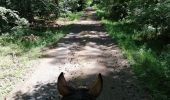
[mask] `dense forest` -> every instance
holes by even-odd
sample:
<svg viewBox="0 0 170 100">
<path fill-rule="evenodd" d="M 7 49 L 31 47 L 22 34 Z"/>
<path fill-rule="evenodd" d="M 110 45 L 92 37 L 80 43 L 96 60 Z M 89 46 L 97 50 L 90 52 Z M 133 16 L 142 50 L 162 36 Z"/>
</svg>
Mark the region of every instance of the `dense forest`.
<svg viewBox="0 0 170 100">
<path fill-rule="evenodd" d="M 72 21 L 82 15 L 81 11 L 87 7 L 92 7 L 96 9 L 98 18 L 101 20 L 106 30 L 111 37 L 116 40 L 116 42 L 122 50 L 125 57 L 126 57 L 133 68 L 133 70 L 138 79 L 141 83 L 141 87 L 149 92 L 152 96 L 153 100 L 170 100 L 170 0 L 0 0 L 0 49 L 0 53 L 1 59 L 8 59 L 7 55 L 11 54 L 17 56 L 25 55 L 21 58 L 24 62 L 27 58 L 24 56 L 29 56 L 28 59 L 32 58 L 36 58 L 40 55 L 37 51 L 37 46 L 40 49 L 60 39 L 69 30 L 69 26 L 61 27 L 53 23 L 57 19 L 63 18 L 67 18 Z M 2 63 L 3 61 L 0 64 L 0 70 L 5 68 L 3 67 L 1 69 L 1 66 L 9 67 L 12 62 L 7 64 Z M 10 91 L 10 89 L 6 89 L 5 93 Z M 0 79 L 5 76 L 0 75 Z M 30 56 L 30 52 L 33 53 Z M 7 88 L 8 86 L 4 87 Z"/>
</svg>

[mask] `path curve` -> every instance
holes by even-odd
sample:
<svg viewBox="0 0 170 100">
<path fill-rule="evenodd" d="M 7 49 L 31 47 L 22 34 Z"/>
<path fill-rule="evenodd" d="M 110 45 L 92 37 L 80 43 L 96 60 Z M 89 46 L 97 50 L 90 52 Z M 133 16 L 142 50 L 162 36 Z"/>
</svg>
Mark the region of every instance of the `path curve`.
<svg viewBox="0 0 170 100">
<path fill-rule="evenodd" d="M 139 88 L 135 77 L 127 61 L 123 56 L 120 50 L 113 40 L 109 36 L 105 31 L 100 22 L 96 20 L 95 11 L 89 10 L 91 11 L 86 11 L 86 15 L 80 20 L 72 23 L 70 32 L 60 41 L 52 46 L 43 51 L 43 56 L 40 60 L 40 63 L 33 74 L 31 75 L 29 79 L 19 85 L 7 96 L 7 100 L 58 100 L 58 92 L 56 86 L 58 75 L 62 72 L 64 72 L 66 78 L 70 84 L 75 86 L 86 85 L 91 84 L 95 80 L 97 73 L 102 73 L 104 81 L 103 91 L 98 100 L 149 100 L 147 94 Z"/>
</svg>

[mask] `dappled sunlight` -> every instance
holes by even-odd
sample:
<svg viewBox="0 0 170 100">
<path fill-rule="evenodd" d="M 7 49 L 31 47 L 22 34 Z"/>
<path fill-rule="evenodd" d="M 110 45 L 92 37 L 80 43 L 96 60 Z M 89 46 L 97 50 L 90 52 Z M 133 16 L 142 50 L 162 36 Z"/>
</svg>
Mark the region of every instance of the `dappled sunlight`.
<svg viewBox="0 0 170 100">
<path fill-rule="evenodd" d="M 103 73 L 104 85 L 103 90 L 101 94 L 98 99 L 99 100 L 113 100 L 113 98 L 117 100 L 121 100 L 127 98 L 131 98 L 131 100 L 146 100 L 146 97 L 139 94 L 142 94 L 139 87 L 134 83 L 134 79 L 132 76 L 131 70 L 130 72 L 129 70 L 131 69 L 122 69 L 124 70 L 119 70 L 119 72 L 117 72 L 107 71 L 104 75 Z M 13 96 L 13 100 L 28 100 L 32 99 L 41 100 L 59 100 L 59 94 L 57 90 L 56 78 L 56 80 L 55 81 L 46 83 L 40 83 L 36 85 L 32 88 L 34 90 L 30 90 L 26 92 L 24 90 L 24 92 L 22 91 L 16 92 L 15 96 Z M 67 73 L 65 73 L 66 79 L 69 83 L 71 86 L 75 87 L 84 86 L 84 85 L 88 86 L 92 84 L 96 78 L 96 75 L 98 74 L 90 74 L 74 75 Z M 76 72 L 81 71 L 79 70 L 75 71 Z M 103 72 L 104 74 L 104 71 Z M 70 78 L 71 77 L 73 78 Z"/>
<path fill-rule="evenodd" d="M 144 93 L 136 85 L 135 81 L 135 77 L 133 77 L 133 73 L 131 71 L 130 66 L 127 61 L 123 56 L 120 50 L 111 38 L 105 31 L 101 24 L 97 21 L 85 20 L 81 20 L 81 21 L 70 24 L 71 29 L 67 35 L 58 42 L 53 44 L 49 46 L 43 50 L 43 54 L 40 58 L 40 63 L 37 70 L 33 73 L 29 80 L 25 81 L 24 85 L 18 85 L 23 86 L 12 92 L 10 96 L 12 99 L 9 100 L 13 100 L 54 100 L 59 100 L 59 94 L 57 90 L 57 79 L 60 73 L 64 71 L 66 79 L 71 86 L 75 87 L 84 86 L 88 86 L 92 84 L 95 80 L 97 74 L 101 73 L 103 77 L 104 83 L 103 90 L 98 100 L 124 100 L 127 98 L 131 98 L 128 100 L 146 100 L 145 95 L 141 95 Z M 93 15 L 95 13 L 90 13 Z"/>
<path fill-rule="evenodd" d="M 66 79 L 70 85 L 75 87 L 91 85 L 95 79 L 97 74 L 100 73 L 103 75 L 104 82 L 104 86 L 103 91 L 101 95 L 98 100 L 113 100 L 113 96 L 117 100 L 121 100 L 127 98 L 131 98 L 131 100 L 143 100 L 145 99 L 140 99 L 141 97 L 145 98 L 145 96 L 141 95 L 142 93 L 138 87 L 134 83 L 134 79 L 133 74 L 130 70 L 128 63 L 123 57 L 120 51 L 116 45 L 112 41 L 106 33 L 94 32 L 84 32 L 86 33 L 81 32 L 77 34 L 73 33 L 66 35 L 58 44 L 54 44 L 56 47 L 53 46 L 53 48 L 49 47 L 49 49 L 45 50 L 43 55 L 41 59 L 41 63 L 38 70 L 34 73 L 23 88 L 26 90 L 22 89 L 18 91 L 20 92 L 15 92 L 15 95 L 13 97 L 14 100 L 25 100 L 29 99 L 44 100 L 49 99 L 54 100 L 58 100 L 59 93 L 57 91 L 56 83 L 58 75 L 64 71 Z"/>
</svg>

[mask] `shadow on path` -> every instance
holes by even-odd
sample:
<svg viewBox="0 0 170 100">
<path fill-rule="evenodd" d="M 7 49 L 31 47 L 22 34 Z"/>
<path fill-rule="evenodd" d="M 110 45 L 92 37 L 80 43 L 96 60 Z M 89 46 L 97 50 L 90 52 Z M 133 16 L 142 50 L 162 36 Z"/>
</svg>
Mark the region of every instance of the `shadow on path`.
<svg viewBox="0 0 170 100">
<path fill-rule="evenodd" d="M 62 39 L 58 42 L 50 46 L 43 51 L 44 53 L 42 57 L 42 63 L 39 67 L 41 71 L 37 71 L 33 78 L 31 80 L 33 79 L 38 82 L 34 85 L 32 90 L 27 89 L 27 92 L 22 92 L 22 89 L 14 93 L 13 94 L 12 99 L 8 100 L 59 100 L 59 92 L 58 94 L 56 83 L 58 75 L 62 72 L 66 73 L 66 78 L 70 84 L 76 87 L 84 85 L 89 85 L 95 80 L 97 73 L 102 73 L 104 82 L 103 90 L 98 100 L 149 100 L 147 93 L 143 90 L 138 87 L 139 85 L 127 61 L 123 56 L 120 50 L 114 42 L 108 35 L 104 30 L 100 22 L 92 20 L 83 20 L 70 25 L 71 29 L 69 33 Z M 29 80 L 27 84 L 23 87 L 26 88 L 32 84 Z M 39 82 L 39 80 L 47 80 L 47 83 L 43 82 Z M 49 77 L 46 77 L 46 73 L 48 73 Z"/>
<path fill-rule="evenodd" d="M 146 96 L 144 96 L 139 88 L 132 78 L 132 74 L 130 72 L 129 74 L 129 69 L 127 69 L 119 72 L 111 73 L 107 73 L 107 75 L 103 76 L 104 82 L 104 86 L 103 91 L 98 99 L 99 100 L 148 100 Z M 25 93 L 17 92 L 15 96 L 12 98 L 15 100 L 59 100 L 59 95 L 56 86 L 57 86 L 55 81 L 54 83 L 42 84 L 36 85 L 34 91 L 30 93 Z M 71 82 L 80 82 L 85 83 L 90 80 L 94 79 L 96 75 L 88 75 L 90 76 L 86 76 L 86 78 L 80 78 L 72 80 L 69 80 L 70 84 L 74 84 Z M 92 83 L 92 81 L 89 83 L 88 84 Z M 111 76 L 113 77 L 110 77 Z"/>
</svg>

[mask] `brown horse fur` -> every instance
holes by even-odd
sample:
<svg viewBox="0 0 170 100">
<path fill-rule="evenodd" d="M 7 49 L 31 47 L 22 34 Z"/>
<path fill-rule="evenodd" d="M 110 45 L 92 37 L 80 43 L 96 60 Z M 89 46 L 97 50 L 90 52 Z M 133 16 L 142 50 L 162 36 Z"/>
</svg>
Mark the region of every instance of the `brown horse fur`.
<svg viewBox="0 0 170 100">
<path fill-rule="evenodd" d="M 89 87 L 81 88 L 74 88 L 68 85 L 68 84 L 65 79 L 63 72 L 59 75 L 58 79 L 58 83 L 57 84 L 58 90 L 59 92 L 62 96 L 61 100 L 96 100 L 96 99 L 100 94 L 102 90 L 103 86 L 103 81 L 102 76 L 103 75 L 99 74 L 97 79 L 95 83 L 90 87 L 88 88 Z"/>
</svg>

